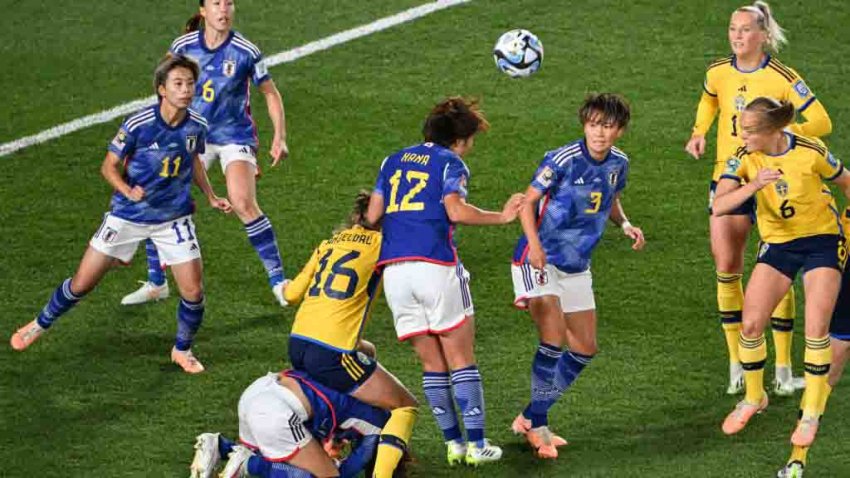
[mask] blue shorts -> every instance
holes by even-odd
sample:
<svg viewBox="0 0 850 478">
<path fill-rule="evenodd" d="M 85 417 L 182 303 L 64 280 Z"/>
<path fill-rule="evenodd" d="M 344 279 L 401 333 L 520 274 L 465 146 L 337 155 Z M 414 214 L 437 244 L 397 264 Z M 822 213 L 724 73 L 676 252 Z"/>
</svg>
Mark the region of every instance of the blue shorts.
<svg viewBox="0 0 850 478">
<path fill-rule="evenodd" d="M 832 317 L 830 327 L 830 335 L 834 338 L 846 341 L 850 341 L 850 270 L 846 270 L 842 275 L 842 282 L 841 287 Z"/>
<path fill-rule="evenodd" d="M 755 197 L 753 196 L 737 208 L 727 215 L 747 215 L 754 224 L 756 218 L 755 214 L 756 208 Z M 708 209 L 709 216 L 712 213 L 712 206 L 716 191 L 717 183 L 716 181 L 711 181 L 710 185 Z"/>
<path fill-rule="evenodd" d="M 757 262 L 767 264 L 785 275 L 793 281 L 800 270 L 804 273 L 810 270 L 821 267 L 828 267 L 843 271 L 847 256 L 843 237 L 836 235 L 818 235 L 796 239 L 785 243 L 760 243 Z"/>
<path fill-rule="evenodd" d="M 327 346 L 297 337 L 290 337 L 288 353 L 292 366 L 295 370 L 304 372 L 317 382 L 327 387 L 346 394 L 353 392 L 370 377 L 377 367 L 377 362 L 361 352 L 355 351 L 346 352 L 334 349 Z"/>
</svg>

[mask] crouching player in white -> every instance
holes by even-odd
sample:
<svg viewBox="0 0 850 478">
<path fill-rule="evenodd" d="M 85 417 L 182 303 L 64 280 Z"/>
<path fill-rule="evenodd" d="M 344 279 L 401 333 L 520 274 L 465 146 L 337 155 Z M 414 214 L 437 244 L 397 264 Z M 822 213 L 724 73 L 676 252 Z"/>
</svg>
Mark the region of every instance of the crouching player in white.
<svg viewBox="0 0 850 478">
<path fill-rule="evenodd" d="M 475 465 L 500 459 L 502 450 L 486 441 L 484 432 L 485 412 L 482 383 L 474 355 L 474 321 L 468 274 L 459 259 L 452 236 L 455 224 L 491 225 L 511 223 L 516 217 L 521 199 L 519 193 L 508 200 L 501 212 L 483 211 L 466 202 L 469 171 L 461 158 L 472 149 L 475 133 L 487 129 L 488 124 L 475 103 L 456 96 L 437 104 L 426 119 L 423 130 L 426 142 L 400 150 L 384 159 L 369 206 L 366 219 L 374 225 L 383 217 L 383 239 L 378 266 L 384 265 L 385 291 L 388 304 L 392 311 L 398 338 L 410 341 L 422 363 L 424 393 L 447 444 L 448 464 L 464 462 Z M 451 392 L 460 407 L 468 439 L 463 441 Z"/>
<path fill-rule="evenodd" d="M 579 111 L 579 117 L 584 129 L 585 137 L 546 154 L 526 192 L 520 216 L 524 234 L 520 239 L 513 259 L 512 272 L 517 307 L 529 310 L 538 330 L 540 342 L 532 364 L 530 403 L 512 424 L 514 432 L 525 435 L 540 458 L 557 458 L 557 446 L 567 444 L 563 439 L 551 433 L 548 427 L 548 411 L 573 382 L 597 352 L 595 305 L 590 268 L 591 253 L 599 242 L 609 218 L 634 240 L 633 249 L 639 250 L 645 245 L 642 231 L 628 223 L 620 202 L 620 194 L 626 184 L 629 165 L 626 155 L 614 146 L 630 120 L 629 106 L 623 98 L 614 94 L 588 95 Z M 561 351 L 565 344 L 569 350 Z"/>
<path fill-rule="evenodd" d="M 322 385 L 301 372 L 288 370 L 277 373 L 270 373 L 256 380 L 242 394 L 238 406 L 240 444 L 236 444 L 217 433 L 205 433 L 197 436 L 196 451 L 191 467 L 191 478 L 211 478 L 223 457 L 230 457 L 219 477 L 232 478 L 254 476 L 266 478 L 355 477 L 374 460 L 381 430 L 389 417 L 389 412 L 365 404 L 353 398 Z M 338 466 L 325 451 L 321 442 L 332 438 L 342 432 L 355 435 L 354 448 Z"/>
<path fill-rule="evenodd" d="M 200 373 L 205 369 L 191 352 L 192 341 L 203 319 L 204 307 L 201 254 L 192 217 L 194 207 L 190 192 L 193 180 L 205 194 L 212 207 L 230 212 L 230 203 L 214 194 L 199 158 L 204 149 L 207 127 L 202 117 L 188 108 L 194 94 L 194 85 L 199 73 L 198 65 L 192 60 L 179 55 L 162 59 L 154 74 L 154 87 L 160 102 L 128 117 L 111 143 L 100 171 L 114 189 L 110 211 L 92 238 L 75 275 L 61 283 L 35 320 L 19 329 L 11 339 L 12 348 L 21 351 L 28 347 L 81 299 L 94 288 L 117 260 L 126 262 L 131 259 L 140 242 L 150 238 L 173 269 L 181 297 L 177 313 L 178 332 L 170 357 L 188 373 Z"/>
</svg>

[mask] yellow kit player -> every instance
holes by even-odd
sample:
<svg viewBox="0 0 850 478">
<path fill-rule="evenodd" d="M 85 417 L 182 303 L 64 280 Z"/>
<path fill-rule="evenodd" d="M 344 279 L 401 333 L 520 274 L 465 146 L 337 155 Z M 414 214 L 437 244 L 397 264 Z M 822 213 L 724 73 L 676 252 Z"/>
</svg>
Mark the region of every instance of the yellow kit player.
<svg viewBox="0 0 850 478">
<path fill-rule="evenodd" d="M 831 122 L 824 108 L 800 76 L 768 53 L 766 49 L 776 52 L 786 40 L 782 29 L 775 20 L 767 3 L 758 1 L 752 5 L 741 7 L 732 14 L 728 35 L 733 54 L 711 64 L 708 69 L 692 135 L 685 149 L 696 159 L 705 153 L 705 137 L 714 120 L 718 117 L 716 161 L 710 187 L 709 206 L 710 213 L 716 186 L 727 161 L 742 145 L 740 117 L 745 106 L 753 99 L 762 96 L 790 102 L 806 122 L 789 124 L 789 131 L 805 136 L 820 137 L 831 133 Z M 737 351 L 737 338 L 740 331 L 743 296 L 742 280 L 744 252 L 754 213 L 752 201 L 746 201 L 728 215 L 710 217 L 711 247 L 717 273 L 717 301 L 729 354 L 730 372 L 729 394 L 739 394 L 743 388 L 742 371 Z M 791 348 L 795 303 L 792 286 L 771 316 L 776 353 L 775 393 L 788 396 L 803 385 L 800 379 L 794 380 L 791 371 Z"/>
<path fill-rule="evenodd" d="M 373 300 L 379 292 L 381 277 L 376 268 L 381 246 L 382 236 L 380 230 L 369 225 L 364 218 L 371 194 L 362 190 L 356 197 L 354 207 L 346 227 L 318 246 L 299 275 L 284 286 L 284 297 L 288 303 L 301 302 L 291 331 L 288 350 L 293 368 L 307 373 L 310 377 L 323 385 L 351 396 L 367 404 L 390 411 L 391 415 L 381 433 L 374 473 L 375 478 L 390 477 L 406 450 L 416 418 L 418 403 L 409 391 L 391 374 L 361 350 L 363 328 L 372 311 Z"/>
<path fill-rule="evenodd" d="M 775 307 L 790 288 L 798 272 L 802 270 L 805 299 L 805 386 L 799 422 L 791 437 L 792 444 L 802 447 L 810 446 L 814 440 L 829 389 L 827 381 L 832 355 L 830 347 L 829 326 L 841 283 L 841 274 L 847 258 L 843 234 L 834 200 L 825 181 L 834 181 L 850 199 L 850 174 L 819 140 L 794 134 L 784 130 L 794 120 L 795 110 L 793 103 L 758 97 L 744 108 L 740 124 L 744 146 L 728 161 L 718 184 L 713 213 L 716 217 L 729 214 L 755 195 L 757 206 L 757 222 L 762 242 L 755 267 L 748 284 L 743 306 L 743 319 L 738 351 L 744 371 L 746 394 L 721 425 L 725 434 L 739 433 L 752 417 L 766 408 L 768 401 L 763 385 L 763 369 L 767 354 L 763 332 Z"/>
</svg>

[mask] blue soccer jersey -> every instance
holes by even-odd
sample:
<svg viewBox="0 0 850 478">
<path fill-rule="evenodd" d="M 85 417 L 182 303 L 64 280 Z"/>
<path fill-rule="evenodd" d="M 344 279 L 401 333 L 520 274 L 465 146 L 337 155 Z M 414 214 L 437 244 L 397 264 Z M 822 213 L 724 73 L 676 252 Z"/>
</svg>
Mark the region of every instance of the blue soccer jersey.
<svg viewBox="0 0 850 478">
<path fill-rule="evenodd" d="M 467 194 L 466 187 L 471 173 L 459 156 L 449 149 L 432 143 L 425 143 L 406 148 L 387 157 L 381 166 L 374 192 L 383 196 L 385 203 L 385 213 L 382 225 L 382 246 L 378 265 L 404 261 L 424 261 L 452 266 L 457 263 L 457 255 L 453 237 L 454 226 L 447 215 L 443 201 L 444 196 L 455 193 L 465 198 Z"/>
<path fill-rule="evenodd" d="M 542 193 L 537 213 L 538 233 L 548 262 L 566 273 L 578 273 L 590 268 L 591 253 L 601 238 L 616 195 L 626 186 L 629 165 L 627 156 L 616 147 L 612 148 L 603 161 L 596 161 L 590 155 L 583 140 L 579 140 L 546 154 L 530 185 Z M 527 237 L 522 235 L 515 250 L 513 261 L 516 265 L 527 262 L 528 246 Z"/>
<path fill-rule="evenodd" d="M 299 371 L 287 370 L 283 374 L 295 379 L 301 384 L 301 388 L 310 403 L 313 415 L 307 423 L 307 427 L 312 435 L 320 441 L 343 429 L 354 429 L 363 434 L 379 434 L 389 418 L 390 413 L 386 411 L 366 404 L 348 395 L 326 387 L 313 380 L 305 373 Z"/>
<path fill-rule="evenodd" d="M 155 105 L 144 109 L 127 117 L 115 137 L 108 146 L 108 150 L 124 161 L 124 179 L 130 187 L 139 186 L 144 189 L 144 197 L 136 203 L 116 190 L 111 199 L 111 214 L 131 222 L 150 224 L 162 223 L 192 213 L 194 209 L 191 193 L 194 156 L 204 152 L 207 123 L 197 112 L 189 109 L 183 121 L 175 126 L 170 126 L 161 118 L 159 106 Z"/>
<path fill-rule="evenodd" d="M 196 87 L 196 93 L 192 107 L 207 119 L 210 127 L 208 143 L 219 145 L 231 144 L 246 145 L 257 148 L 256 130 L 250 110 L 250 91 L 249 78 L 256 86 L 271 78 L 259 49 L 237 32 L 232 31 L 226 41 L 213 50 L 206 46 L 202 30 L 186 34 L 176 39 L 170 48 L 170 52 L 187 56 L 197 61 L 200 67 L 200 75 Z"/>
</svg>

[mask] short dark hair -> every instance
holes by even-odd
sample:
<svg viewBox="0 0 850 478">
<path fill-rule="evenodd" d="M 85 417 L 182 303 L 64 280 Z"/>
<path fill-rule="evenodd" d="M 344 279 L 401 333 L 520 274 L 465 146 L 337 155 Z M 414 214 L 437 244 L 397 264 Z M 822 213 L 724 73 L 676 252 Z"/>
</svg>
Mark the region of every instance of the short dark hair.
<svg viewBox="0 0 850 478">
<path fill-rule="evenodd" d="M 155 93 L 159 96 L 158 88 L 166 83 L 169 73 L 176 68 L 185 68 L 191 71 L 194 79 L 197 82 L 200 72 L 199 64 L 194 60 L 186 56 L 179 54 L 168 54 L 161 60 L 155 70 L 153 84 Z"/>
<path fill-rule="evenodd" d="M 590 121 L 595 113 L 601 114 L 603 121 L 610 121 L 615 123 L 621 128 L 625 128 L 629 124 L 630 118 L 630 107 L 628 102 L 623 96 L 613 93 L 594 93 L 587 95 L 578 112 L 579 119 L 582 125 Z"/>
<path fill-rule="evenodd" d="M 458 140 L 463 140 L 489 128 L 489 124 L 479 107 L 477 99 L 468 99 L 458 96 L 453 96 L 442 101 L 433 107 L 425 121 L 423 128 L 423 134 L 425 141 L 435 143 L 445 147 L 450 147 Z"/>
</svg>

